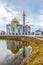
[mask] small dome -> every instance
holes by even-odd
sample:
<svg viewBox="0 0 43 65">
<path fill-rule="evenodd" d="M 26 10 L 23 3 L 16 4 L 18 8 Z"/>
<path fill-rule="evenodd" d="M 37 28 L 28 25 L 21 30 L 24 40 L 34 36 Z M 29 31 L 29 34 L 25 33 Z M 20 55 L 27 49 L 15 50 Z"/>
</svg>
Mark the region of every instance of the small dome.
<svg viewBox="0 0 43 65">
<path fill-rule="evenodd" d="M 29 26 L 27 23 L 25 26 Z"/>
<path fill-rule="evenodd" d="M 10 21 L 13 22 L 18 22 L 18 19 L 16 18 L 14 18 Z"/>
</svg>

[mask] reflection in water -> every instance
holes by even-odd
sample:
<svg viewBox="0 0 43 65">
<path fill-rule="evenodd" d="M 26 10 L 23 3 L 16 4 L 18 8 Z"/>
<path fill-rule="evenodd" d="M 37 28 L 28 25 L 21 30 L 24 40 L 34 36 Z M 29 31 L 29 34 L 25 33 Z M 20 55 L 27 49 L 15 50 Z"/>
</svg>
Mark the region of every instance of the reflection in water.
<svg viewBox="0 0 43 65">
<path fill-rule="evenodd" d="M 15 55 L 19 50 L 21 48 L 25 48 L 23 47 L 27 46 L 29 45 L 25 42 L 13 40 L 7 40 L 7 48 L 10 49 Z"/>
<path fill-rule="evenodd" d="M 22 62 L 23 59 L 25 58 L 23 56 L 24 52 L 26 57 L 29 54 L 32 52 L 32 47 L 27 44 L 26 42 L 22 42 L 22 41 L 15 41 L 15 40 L 0 40 L 0 47 L 2 48 L 0 49 L 0 56 L 2 56 L 0 57 L 1 60 L 0 60 L 0 65 L 20 65 L 21 62 Z M 10 50 L 12 50 L 10 51 Z M 11 52 L 11 51 L 13 51 Z M 12 53 L 12 52 L 14 52 Z M 7 45 L 6 44 L 7 44 Z M 3 49 L 2 49 L 3 48 Z M 9 50 L 8 49 L 9 49 Z M 14 53 L 14 54 L 13 54 Z"/>
</svg>

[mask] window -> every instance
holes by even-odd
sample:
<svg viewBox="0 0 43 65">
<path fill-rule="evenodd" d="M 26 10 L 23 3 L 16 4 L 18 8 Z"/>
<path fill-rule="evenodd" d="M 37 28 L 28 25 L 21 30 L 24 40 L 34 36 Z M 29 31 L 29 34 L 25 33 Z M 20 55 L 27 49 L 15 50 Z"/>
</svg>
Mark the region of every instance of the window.
<svg viewBox="0 0 43 65">
<path fill-rule="evenodd" d="M 27 35 L 27 33 L 24 34 Z"/>
<path fill-rule="evenodd" d="M 24 36 L 24 33 L 23 34 Z"/>
<path fill-rule="evenodd" d="M 13 26 L 13 31 L 15 31 L 14 27 Z"/>
<path fill-rule="evenodd" d="M 22 34 L 20 33 L 19 33 L 20 35 Z"/>
<path fill-rule="evenodd" d="M 30 34 L 30 31 L 28 31 L 28 34 Z M 33 33 L 34 35 L 34 32 Z"/>
<path fill-rule="evenodd" d="M 15 34 L 18 35 L 18 33 Z"/>
<path fill-rule="evenodd" d="M 25 32 L 25 27 L 23 27 L 23 32 Z"/>
<path fill-rule="evenodd" d="M 13 33 L 12 33 L 13 35 L 15 34 Z"/>
<path fill-rule="evenodd" d="M 20 28 L 18 28 L 18 32 L 20 32 Z"/>
<path fill-rule="evenodd" d="M 9 35 L 11 34 L 10 32 Z"/>
</svg>

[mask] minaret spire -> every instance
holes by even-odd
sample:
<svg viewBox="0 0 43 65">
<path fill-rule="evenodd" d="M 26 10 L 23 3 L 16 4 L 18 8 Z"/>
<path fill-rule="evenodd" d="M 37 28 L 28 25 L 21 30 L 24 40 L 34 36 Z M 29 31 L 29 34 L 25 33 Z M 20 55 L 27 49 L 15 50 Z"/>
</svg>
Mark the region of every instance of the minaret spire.
<svg viewBox="0 0 43 65">
<path fill-rule="evenodd" d="M 23 26 L 25 26 L 25 15 L 26 17 L 25 12 L 24 10 L 22 15 L 23 17 Z"/>
</svg>

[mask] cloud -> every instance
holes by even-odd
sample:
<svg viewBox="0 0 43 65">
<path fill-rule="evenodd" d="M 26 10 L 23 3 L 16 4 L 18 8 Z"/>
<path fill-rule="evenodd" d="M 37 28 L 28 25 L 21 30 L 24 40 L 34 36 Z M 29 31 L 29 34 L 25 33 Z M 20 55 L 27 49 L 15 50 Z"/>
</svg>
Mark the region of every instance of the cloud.
<svg viewBox="0 0 43 65">
<path fill-rule="evenodd" d="M 16 11 L 11 10 L 13 9 L 8 8 L 8 11 L 6 10 L 4 6 L 0 5 L 0 25 L 2 20 L 2 25 L 3 23 L 6 24 L 6 20 L 8 24 L 8 20 L 12 18 L 13 17 L 18 16 L 18 12 Z"/>
<path fill-rule="evenodd" d="M 4 5 L 0 5 L 0 30 L 3 29 L 1 30 L 5 29 L 5 26 L 3 26 L 9 23 L 10 23 L 11 19 L 16 16 L 18 16 L 19 12 L 11 9 L 9 8 L 5 8 Z M 2 27 L 2 28 L 1 29 L 1 27 Z"/>
<path fill-rule="evenodd" d="M 11 16 L 10 12 L 9 14 L 1 4 L 0 6 L 0 25 L 3 25 L 6 24 L 6 19 L 10 17 Z M 3 24 L 1 24 L 1 23 L 2 23 Z"/>
</svg>

